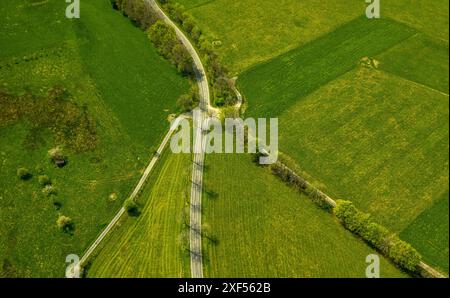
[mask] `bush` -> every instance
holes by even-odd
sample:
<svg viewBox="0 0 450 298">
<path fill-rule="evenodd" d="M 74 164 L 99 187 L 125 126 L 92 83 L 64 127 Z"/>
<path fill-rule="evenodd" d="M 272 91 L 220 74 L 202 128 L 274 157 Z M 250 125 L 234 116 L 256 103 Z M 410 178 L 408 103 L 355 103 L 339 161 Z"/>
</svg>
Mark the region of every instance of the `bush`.
<svg viewBox="0 0 450 298">
<path fill-rule="evenodd" d="M 418 268 L 418 266 L 421 261 L 421 255 L 409 244 L 397 238 L 395 238 L 392 242 L 390 247 L 388 256 L 396 263 L 402 267 L 414 273 Z"/>
<path fill-rule="evenodd" d="M 138 205 L 136 203 L 133 199 L 129 198 L 124 202 L 124 207 L 130 216 L 137 216 L 140 214 Z"/>
<path fill-rule="evenodd" d="M 44 187 L 48 185 L 51 185 L 52 183 L 49 177 L 45 175 L 42 175 L 38 177 L 39 184 Z"/>
<path fill-rule="evenodd" d="M 57 147 L 50 149 L 48 152 L 48 154 L 52 162 L 58 167 L 63 167 L 65 166 L 67 162 L 67 158 L 64 154 L 62 148 L 58 147 Z"/>
<path fill-rule="evenodd" d="M 372 221 L 370 214 L 365 213 L 360 211 L 349 201 L 338 200 L 334 212 L 337 218 L 343 223 L 344 227 L 360 236 L 371 245 L 388 257 L 392 259 L 395 263 L 403 268 L 415 273 L 421 260 L 421 255 L 409 244 L 401 240 L 395 235 L 391 233 L 384 227 Z"/>
<path fill-rule="evenodd" d="M 63 215 L 60 215 L 56 222 L 57 225 L 59 229 L 65 232 L 72 232 L 74 229 L 74 223 L 71 218 L 68 217 Z"/>
<path fill-rule="evenodd" d="M 31 172 L 26 168 L 19 168 L 17 171 L 17 176 L 22 180 L 29 180 L 32 176 Z"/>
<path fill-rule="evenodd" d="M 57 188 L 52 185 L 47 185 L 42 189 L 42 193 L 46 196 L 49 197 L 53 195 L 56 195 L 57 193 Z"/>
<path fill-rule="evenodd" d="M 165 10 L 172 20 L 179 24 L 182 29 L 189 35 L 190 39 L 196 43 L 196 47 L 199 51 L 206 68 L 211 86 L 215 106 L 229 106 L 234 105 L 237 101 L 237 96 L 233 91 L 229 82 L 229 72 L 223 65 L 220 60 L 218 55 L 212 50 L 212 42 L 205 37 L 193 18 L 186 10 L 183 6 L 178 3 L 173 3 L 170 1 L 158 1 L 163 5 Z"/>
</svg>

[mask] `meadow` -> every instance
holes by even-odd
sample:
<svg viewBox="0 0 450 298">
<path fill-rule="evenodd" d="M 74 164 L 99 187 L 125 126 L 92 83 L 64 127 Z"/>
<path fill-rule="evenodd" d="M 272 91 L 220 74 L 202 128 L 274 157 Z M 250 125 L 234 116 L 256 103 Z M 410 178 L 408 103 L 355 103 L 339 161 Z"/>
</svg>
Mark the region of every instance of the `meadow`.
<svg viewBox="0 0 450 298">
<path fill-rule="evenodd" d="M 21 0 L 17 1 L 3 1 L 0 5 L 1 18 L 0 23 L 0 86 L 1 100 L 8 100 L 8 109 L 0 110 L 0 229 L 0 277 L 63 277 L 65 273 L 65 258 L 70 253 L 81 255 L 118 210 L 137 182 L 143 170 L 169 125 L 167 117 L 176 110 L 175 104 L 178 97 L 190 88 L 187 80 L 179 76 L 176 69 L 160 57 L 143 32 L 134 26 L 118 12 L 113 10 L 108 0 L 83 2 L 80 20 L 65 19 L 66 2 L 56 0 L 44 1 Z M 68 157 L 68 164 L 63 168 L 57 168 L 49 161 L 47 150 L 60 145 Z M 59 215 L 70 216 L 76 225 L 73 233 L 64 233 L 57 228 L 56 221 Z M 37 179 L 41 175 L 48 175 L 57 191 L 55 195 L 45 196 Z M 88 121 L 92 137 L 90 146 L 84 146 L 82 119 L 76 115 L 83 115 Z M 22 167 L 28 168 L 32 175 L 31 180 L 21 181 L 15 172 Z M 74 119 L 66 126 L 44 114 L 50 111 L 62 119 Z M 51 101 L 51 95 L 54 89 L 62 90 L 61 102 Z M 34 104 L 23 102 L 32 97 Z"/>
<path fill-rule="evenodd" d="M 424 255 L 425 261 L 448 273 L 448 222 L 445 210 L 448 191 L 448 64 L 448 19 L 449 9 L 447 1 L 405 0 L 382 3 L 382 19 L 368 21 L 364 16 L 365 5 L 363 1 L 269 1 L 231 1 L 177 0 L 187 7 L 203 29 L 215 40 L 222 42 L 215 48 L 227 66 L 239 76 L 238 85 L 248 103 L 247 116 L 280 117 L 280 149 L 303 170 L 302 174 L 335 198 L 353 200 L 357 206 L 371 213 L 381 222 L 410 242 Z"/>
<path fill-rule="evenodd" d="M 413 35 L 415 31 L 408 27 L 394 21 L 388 20 L 367 21 L 366 17 L 361 17 L 350 22 L 308 44 L 258 66 L 242 74 L 238 82 L 239 86 L 249 101 L 248 114 L 255 117 L 277 117 L 296 103 L 299 98 L 308 94 L 338 77 L 355 68 L 363 57 L 373 57 Z"/>
<path fill-rule="evenodd" d="M 178 278 L 190 276 L 189 253 L 187 249 L 189 245 L 189 230 L 187 226 L 189 219 L 189 206 L 190 180 L 185 178 L 190 177 L 191 165 L 190 155 L 180 154 L 173 154 L 167 151 L 149 178 L 148 183 L 139 198 L 138 202 L 142 210 L 138 217 L 126 216 L 104 241 L 96 254 L 97 254 L 88 270 L 88 277 L 95 277 L 122 278 L 159 277 Z"/>
<path fill-rule="evenodd" d="M 360 18 L 346 24 L 332 32 L 306 45 L 253 68 L 243 73 L 238 83 L 243 93 L 249 100 L 248 116 L 280 117 L 280 150 L 292 158 L 302 170 L 302 174 L 335 199 L 345 199 L 353 201 L 358 207 L 373 214 L 378 221 L 399 234 L 403 232 L 418 216 L 432 205 L 448 191 L 448 42 L 428 36 L 404 24 L 388 19 L 371 22 Z M 420 250 L 426 261 L 434 264 L 443 270 L 448 270 L 448 249 L 439 251 L 433 247 L 434 243 L 445 243 L 448 222 L 442 212 L 438 214 L 434 221 L 437 229 L 432 229 L 426 236 L 417 229 L 418 236 L 412 237 L 411 227 L 403 236 Z"/>
<path fill-rule="evenodd" d="M 350 72 L 303 98 L 280 117 L 281 134 L 280 139 L 280 150 L 294 159 L 303 171 L 303 175 L 316 182 L 317 186 L 334 198 L 350 200 L 362 209 L 371 213 L 375 219 L 395 232 L 401 233 L 420 214 L 448 191 L 448 104 L 448 97 L 436 91 L 412 84 L 408 81 L 382 71 L 361 67 Z M 435 226 L 449 226 L 444 216 L 434 217 Z M 447 234 L 435 229 L 434 238 L 445 239 Z M 423 243 L 422 248 L 429 240 L 420 233 Z M 428 260 L 426 252 L 421 251 Z M 445 255 L 447 251 L 440 251 Z M 444 262 L 441 267 L 446 267 Z"/>
<path fill-rule="evenodd" d="M 265 0 L 247 0 L 243 1 L 217 0 L 174 0 L 184 5 L 199 23 L 201 28 L 208 33 L 213 39 L 221 41 L 221 46 L 216 49 L 230 69 L 237 74 L 259 63 L 266 61 L 298 47 L 302 46 L 323 35 L 333 31 L 338 27 L 360 16 L 364 15 L 366 7 L 365 1 L 350 0 L 332 1 L 310 0 L 306 1 L 288 0 L 277 1 Z M 448 17 L 449 9 L 447 0 L 437 0 L 431 2 L 427 0 L 398 0 L 382 3 L 382 17 L 393 19 L 438 38 L 448 42 Z"/>
<path fill-rule="evenodd" d="M 268 60 L 281 54 L 305 44 L 324 34 L 332 31 L 337 27 L 363 14 L 365 10 L 365 2 L 350 0 L 333 1 L 311 0 L 307 1 L 287 0 L 276 1 L 268 0 L 247 0 L 243 1 L 231 0 L 218 0 L 212 1 L 196 0 L 175 0 L 186 6 L 197 21 L 201 29 L 209 35 L 211 40 L 220 41 L 221 45 L 216 50 L 233 73 L 237 74 L 254 65 Z"/>
<path fill-rule="evenodd" d="M 433 266 L 439 267 L 448 273 L 449 237 L 448 221 L 449 217 L 449 195 L 447 191 L 430 206 L 425 210 L 406 228 L 401 232 L 400 236 L 414 245 L 426 258 L 429 263 Z"/>
<path fill-rule="evenodd" d="M 205 193 L 203 201 L 203 223 L 217 241 L 203 241 L 205 276 L 222 278 L 235 277 L 364 277 L 367 265 L 365 262 L 366 256 L 375 252 L 363 242 L 341 227 L 340 223 L 330 214 L 319 208 L 306 197 L 289 187 L 272 175 L 268 169 L 256 166 L 248 155 L 240 154 L 212 154 L 207 156 L 205 179 Z M 404 277 L 408 276 L 381 257 L 381 277 Z"/>
</svg>

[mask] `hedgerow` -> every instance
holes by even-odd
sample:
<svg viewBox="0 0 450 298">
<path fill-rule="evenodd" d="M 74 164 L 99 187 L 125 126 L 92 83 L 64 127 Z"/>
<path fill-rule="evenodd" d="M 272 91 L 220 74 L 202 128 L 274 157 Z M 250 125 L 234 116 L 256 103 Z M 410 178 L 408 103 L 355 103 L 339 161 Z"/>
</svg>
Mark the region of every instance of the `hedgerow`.
<svg viewBox="0 0 450 298">
<path fill-rule="evenodd" d="M 363 238 L 367 242 L 392 260 L 401 267 L 412 272 L 416 272 L 421 261 L 422 257 L 411 245 L 398 238 L 398 236 L 388 231 L 387 229 L 373 221 L 370 214 L 362 212 L 355 207 L 351 201 L 338 200 L 334 212 L 337 218 L 343 223 L 344 227 Z"/>
</svg>

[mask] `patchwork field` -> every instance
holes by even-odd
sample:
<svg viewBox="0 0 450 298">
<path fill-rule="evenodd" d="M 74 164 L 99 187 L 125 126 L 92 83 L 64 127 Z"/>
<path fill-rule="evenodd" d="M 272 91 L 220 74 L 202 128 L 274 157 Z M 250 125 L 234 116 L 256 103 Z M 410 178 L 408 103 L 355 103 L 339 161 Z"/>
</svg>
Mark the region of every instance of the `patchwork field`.
<svg viewBox="0 0 450 298">
<path fill-rule="evenodd" d="M 416 85 L 412 85 L 406 80 L 373 69 L 361 68 L 348 73 L 304 98 L 280 117 L 280 126 L 283 127 L 280 139 L 281 150 L 294 158 L 310 179 L 317 182 L 323 190 L 333 197 L 352 201 L 361 208 L 372 213 L 378 221 L 399 233 L 404 229 L 424 210 L 448 191 L 448 107 L 448 97 L 438 92 Z M 444 217 L 435 217 L 436 225 L 449 225 Z M 435 237 L 447 237 L 437 229 Z M 440 253 L 445 257 L 449 252 L 444 250 Z"/>
<path fill-rule="evenodd" d="M 379 222 L 400 234 L 420 250 L 426 261 L 448 272 L 448 249 L 443 248 L 448 236 L 448 216 L 443 212 L 436 212 L 434 227 L 426 234 L 421 233 L 422 221 L 430 217 L 425 215 L 414 220 L 448 193 L 448 108 L 448 42 L 425 34 L 391 19 L 383 19 L 375 21 L 360 18 L 352 21 L 308 44 L 255 67 L 243 73 L 238 82 L 242 92 L 248 99 L 248 116 L 280 117 L 280 150 L 292 158 L 304 172 L 303 174 L 334 198 L 353 200 L 361 209 L 371 212 Z"/>
<path fill-rule="evenodd" d="M 174 68 L 160 57 L 142 32 L 119 13 L 111 9 L 110 2 L 106 0 L 83 2 L 82 18 L 73 22 L 65 18 L 66 2 L 57 0 L 45 1 L 22 0 L 18 1 L 2 1 L 0 7 L 0 103 L 0 223 L 0 277 L 63 277 L 65 272 L 65 259 L 68 254 L 81 254 L 112 217 L 139 179 L 142 170 L 168 127 L 167 115 L 174 111 L 177 98 L 189 88 L 188 82 L 179 76 Z M 49 159 L 46 151 L 59 145 L 68 157 L 68 164 L 63 168 L 56 168 Z M 56 221 L 60 214 L 70 217 L 75 225 L 74 233 L 64 233 L 57 228 Z M 50 178 L 56 193 L 46 195 L 37 178 L 44 175 Z M 30 180 L 22 181 L 17 176 L 17 169 L 26 167 L 33 174 Z"/>
<path fill-rule="evenodd" d="M 366 256 L 374 252 L 366 244 L 341 227 L 333 216 L 316 207 L 309 199 L 292 189 L 286 186 L 270 173 L 268 169 L 257 167 L 247 155 L 231 154 L 216 154 L 207 156 L 203 221 L 217 241 L 204 240 L 204 254 L 205 276 L 210 277 L 365 277 Z M 405 277 L 405 275 L 384 259 L 381 259 L 381 276 L 386 277 Z"/>
<path fill-rule="evenodd" d="M 231 70 L 238 73 L 258 63 L 266 61 L 281 54 L 306 44 L 311 41 L 364 14 L 366 6 L 365 1 L 351 0 L 332 1 L 310 0 L 306 1 L 290 0 L 275 1 L 267 0 L 247 0 L 243 1 L 229 0 L 174 0 L 186 6 L 199 23 L 201 28 L 216 40 L 220 40 L 222 44 L 217 50 Z M 396 20 L 440 39 L 448 41 L 448 20 L 449 10 L 448 1 L 444 0 L 429 1 L 425 0 L 398 0 L 381 3 L 382 17 Z"/>
<path fill-rule="evenodd" d="M 189 222 L 189 200 L 190 180 L 185 178 L 190 176 L 191 166 L 191 160 L 190 155 L 166 153 L 164 158 L 160 160 L 157 167 L 149 178 L 149 182 L 139 199 L 139 204 L 143 206 L 141 214 L 136 218 L 127 216 L 118 227 L 113 230 L 108 239 L 104 241 L 101 248 L 97 251 L 98 255 L 94 260 L 88 272 L 88 277 L 129 277 L 133 278 L 146 277 L 190 277 L 189 254 L 187 250 L 189 246 L 189 230 L 185 224 Z"/>
<path fill-rule="evenodd" d="M 363 57 L 372 57 L 386 50 L 413 35 L 415 31 L 408 27 L 390 20 L 368 21 L 364 16 L 350 22 L 340 27 L 334 31 L 306 45 L 260 65 L 242 74 L 238 83 L 249 102 L 248 114 L 252 116 L 277 117 L 296 103 L 298 99 L 310 93 L 314 90 L 353 69 L 358 65 Z"/>
<path fill-rule="evenodd" d="M 175 0 L 190 9 L 189 12 L 195 17 L 203 31 L 210 35 L 212 39 L 221 41 L 221 46 L 216 49 L 227 66 L 234 72 L 238 73 L 255 64 L 265 61 L 311 41 L 345 23 L 363 14 L 365 10 L 365 5 L 364 1 L 347 0 L 333 1 L 311 0 L 307 1 L 287 0 L 276 1 L 268 0 L 247 0 L 243 1 L 231 0 L 217 0 L 213 1 L 197 0 Z"/>
</svg>

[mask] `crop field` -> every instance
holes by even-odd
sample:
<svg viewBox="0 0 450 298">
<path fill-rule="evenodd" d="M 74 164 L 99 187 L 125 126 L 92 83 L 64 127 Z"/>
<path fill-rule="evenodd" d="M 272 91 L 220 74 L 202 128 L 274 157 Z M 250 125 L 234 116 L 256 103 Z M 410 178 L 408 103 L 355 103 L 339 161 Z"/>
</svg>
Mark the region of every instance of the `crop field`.
<svg viewBox="0 0 450 298">
<path fill-rule="evenodd" d="M 423 34 L 416 34 L 407 40 L 390 49 L 377 57 L 380 62 L 380 68 L 385 71 L 395 74 L 409 80 L 413 83 L 421 84 L 446 94 L 449 92 L 449 75 L 445 75 L 449 73 L 449 46 L 448 41 L 444 41 L 437 39 L 430 38 Z"/>
<path fill-rule="evenodd" d="M 167 152 L 149 178 L 149 182 L 139 199 L 139 204 L 143 206 L 141 214 L 137 218 L 127 216 L 103 243 L 88 272 L 88 277 L 130 277 L 134 278 L 145 277 L 190 277 L 189 262 L 189 254 L 187 250 L 189 243 L 189 231 L 186 225 L 189 221 L 189 200 L 190 180 L 185 178 L 190 176 L 191 166 L 191 160 L 190 155 L 180 154 L 174 154 Z"/>
<path fill-rule="evenodd" d="M 311 0 L 307 1 L 289 0 L 274 1 L 270 0 L 247 0 L 243 1 L 231 0 L 217 0 L 213 1 L 197 0 L 175 0 L 185 5 L 198 22 L 203 31 L 207 32 L 213 39 L 221 42 L 221 46 L 216 49 L 232 72 L 238 73 L 258 63 L 265 61 L 309 42 L 345 23 L 364 14 L 365 8 L 364 1 L 347 0 L 333 1 Z"/>
<path fill-rule="evenodd" d="M 316 181 L 321 188 L 334 198 L 351 200 L 361 208 L 372 213 L 377 220 L 391 229 L 400 233 L 424 210 L 448 190 L 448 107 L 448 96 L 418 85 L 412 85 L 407 80 L 379 71 L 362 67 L 343 76 L 306 97 L 280 117 L 280 124 L 282 131 L 280 138 L 280 149 L 296 160 L 306 176 Z M 444 224 L 448 227 L 448 223 L 443 216 L 435 219 L 437 225 Z M 446 237 L 439 230 L 434 237 Z"/>
<path fill-rule="evenodd" d="M 408 22 L 412 27 L 387 19 L 370 23 L 362 18 L 345 24 L 333 32 L 297 49 L 249 70 L 241 76 L 239 83 L 245 96 L 249 99 L 249 115 L 280 117 L 280 149 L 296 161 L 306 176 L 332 196 L 353 201 L 360 207 L 372 213 L 379 221 L 395 231 L 419 249 L 426 261 L 448 272 L 448 247 L 448 220 L 445 212 L 438 212 L 432 206 L 443 206 L 446 200 L 440 198 L 448 192 L 448 61 L 448 42 L 439 36 L 425 34 L 434 26 L 442 26 L 446 22 L 439 16 L 446 11 L 441 8 L 437 17 L 424 26 L 413 22 Z M 424 221 L 430 224 L 430 212 L 434 212 L 434 228 L 423 234 Z M 418 10 L 412 10 L 396 18 L 404 21 L 408 14 L 417 14 Z M 360 60 L 368 58 L 374 65 L 368 65 Z M 372 35 L 369 42 L 365 41 L 363 31 L 367 32 L 366 37 Z M 354 38 L 351 42 L 346 40 L 350 35 Z"/>
<path fill-rule="evenodd" d="M 159 56 L 144 34 L 119 13 L 113 10 L 107 0 L 83 2 L 82 17 L 75 22 L 65 18 L 66 2 L 57 0 L 43 1 L 20 0 L 16 1 L 2 1 L 0 7 L 0 106 L 0 214 L 0 277 L 64 277 L 66 256 L 73 253 L 81 255 L 103 227 L 108 223 L 137 182 L 143 169 L 168 127 L 167 116 L 174 111 L 177 98 L 189 88 L 188 82 L 177 74 L 176 70 Z M 60 145 L 68 157 L 68 164 L 63 168 L 56 168 L 49 160 L 46 151 Z M 76 225 L 73 233 L 64 233 L 57 228 L 56 221 L 59 215 L 69 216 Z M 54 194 L 46 195 L 38 181 L 40 175 L 48 176 L 56 190 Z M 22 167 L 28 168 L 32 175 L 31 179 L 22 182 L 15 173 Z"/>
<path fill-rule="evenodd" d="M 249 100 L 248 114 L 252 116 L 277 117 L 291 106 L 296 103 L 298 99 L 356 67 L 363 57 L 373 57 L 413 35 L 415 31 L 408 27 L 390 20 L 368 21 L 364 16 L 350 22 L 330 33 L 308 44 L 243 73 L 239 81 L 239 85 L 245 95 Z"/>
<path fill-rule="evenodd" d="M 199 23 L 201 28 L 216 40 L 220 40 L 222 44 L 217 50 L 232 71 L 239 73 L 254 65 L 306 44 L 311 41 L 360 16 L 364 15 L 366 5 L 364 1 L 352 0 L 331 1 L 311 0 L 306 1 L 290 0 L 275 1 L 267 0 L 247 0 L 243 1 L 217 0 L 176 0 L 187 8 Z M 396 0 L 382 3 L 382 18 L 387 17 L 406 24 L 427 34 L 448 41 L 448 1 L 444 0 L 429 1 L 425 0 Z"/>
<path fill-rule="evenodd" d="M 280 150 L 295 160 L 303 174 L 334 198 L 351 200 L 359 207 L 371 213 L 380 223 L 397 232 L 420 249 L 426 261 L 448 272 L 448 250 L 439 249 L 448 237 L 448 220 L 444 213 L 437 212 L 434 220 L 436 229 L 430 229 L 427 234 L 421 233 L 422 221 L 430 216 L 424 215 L 415 221 L 418 216 L 433 206 L 448 190 L 448 108 L 448 41 L 426 35 L 410 27 L 393 20 L 383 19 L 372 22 L 360 18 L 343 25 L 335 31 L 293 51 L 246 71 L 240 78 L 239 85 L 249 102 L 248 115 L 280 118 Z M 415 237 L 412 229 L 417 229 Z"/>
<path fill-rule="evenodd" d="M 247 155 L 231 154 L 216 154 L 207 156 L 207 169 L 205 173 L 205 197 L 203 201 L 203 222 L 209 232 L 217 241 L 204 240 L 204 252 L 205 276 L 210 277 L 365 277 L 366 256 L 374 252 L 366 244 L 341 227 L 333 216 L 315 206 L 309 199 L 292 189 L 286 186 L 270 173 L 268 169 L 257 167 Z M 381 259 L 381 276 L 386 277 L 405 277 L 405 275 L 384 259 Z"/>
<path fill-rule="evenodd" d="M 449 196 L 448 191 L 446 192 L 427 209 L 420 214 L 407 228 L 403 230 L 400 236 L 407 240 L 419 250 L 420 250 L 430 263 L 431 265 L 440 267 L 448 273 L 449 237 L 448 223 L 449 215 Z"/>
</svg>

